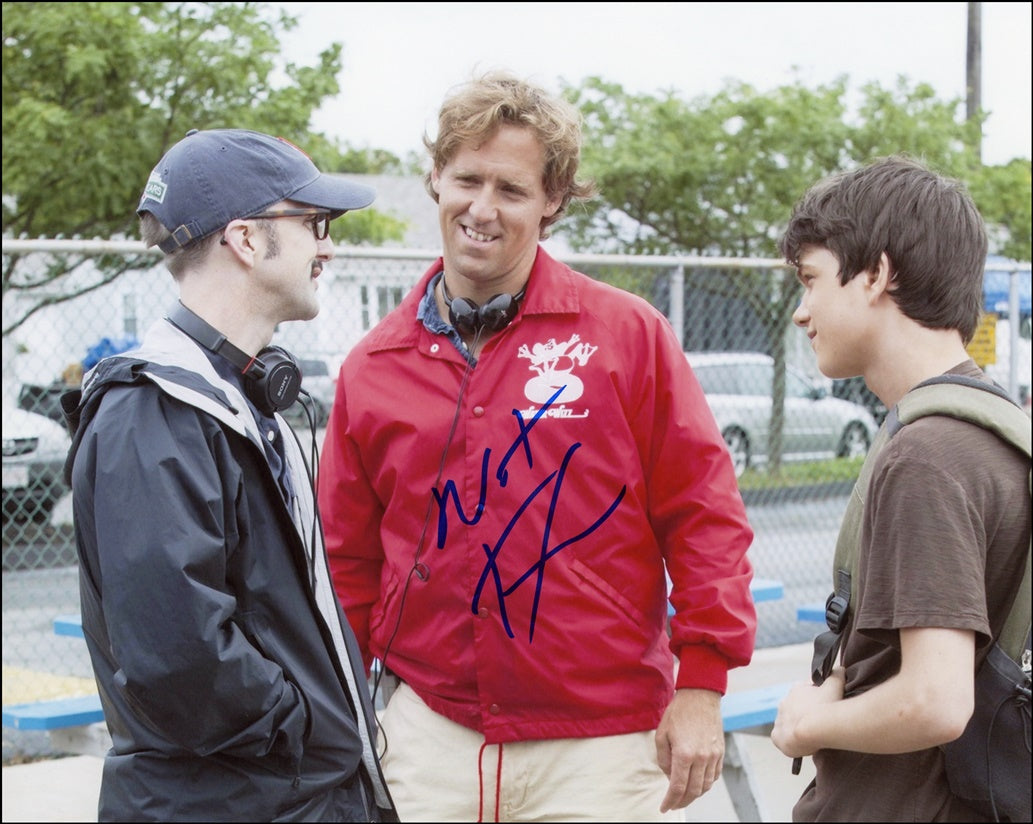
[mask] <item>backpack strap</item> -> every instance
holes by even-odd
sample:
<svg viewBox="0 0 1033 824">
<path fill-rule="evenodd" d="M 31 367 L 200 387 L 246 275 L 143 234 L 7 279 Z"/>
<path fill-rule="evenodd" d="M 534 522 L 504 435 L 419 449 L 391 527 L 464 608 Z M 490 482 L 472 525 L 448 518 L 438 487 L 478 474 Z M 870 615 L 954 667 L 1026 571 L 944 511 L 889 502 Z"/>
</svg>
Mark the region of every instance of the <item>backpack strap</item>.
<svg viewBox="0 0 1033 824">
<path fill-rule="evenodd" d="M 889 412 L 872 444 L 851 494 L 838 536 L 834 562 L 834 589 L 826 603 L 826 622 L 829 629 L 815 637 L 811 673 L 813 683 L 821 684 L 834 667 L 850 616 L 850 606 L 855 588 L 857 550 L 870 478 L 879 452 L 889 439 L 908 423 L 926 415 L 943 415 L 967 421 L 991 430 L 1030 457 L 1031 451 L 1031 420 L 1000 385 L 960 375 L 945 374 L 920 383 L 906 394 Z M 1028 648 L 1030 634 L 1031 554 L 1027 559 L 1023 581 L 1004 628 L 997 642 L 1013 659 L 1020 662 L 1024 650 Z M 956 391 L 958 385 L 983 392 Z M 1033 474 L 1030 474 L 1030 488 L 1033 495 Z"/>
<path fill-rule="evenodd" d="M 941 375 L 920 384 L 904 396 L 894 409 L 897 428 L 927 414 L 946 415 L 975 423 L 993 432 L 1029 457 L 1033 454 L 1031 443 L 1033 437 L 1030 418 L 999 385 L 957 375 Z M 996 642 L 1013 660 L 1020 662 L 1024 650 L 1028 648 L 1031 629 L 1031 555 L 1027 556 L 1022 582 L 1002 631 Z M 990 397 L 973 393 L 952 391 L 951 385 L 964 385 L 990 393 Z M 1033 495 L 1033 472 L 1028 483 Z"/>
<path fill-rule="evenodd" d="M 891 437 L 900 427 L 926 415 L 943 415 L 970 422 L 992 431 L 1027 455 L 1031 455 L 1031 419 L 997 383 L 990 383 L 965 376 L 945 374 L 922 382 L 905 394 L 887 416 L 890 421 Z M 963 386 L 980 390 L 985 394 L 953 391 L 952 386 Z"/>
<path fill-rule="evenodd" d="M 1031 615 L 1030 611 L 1031 595 L 1031 564 L 1033 557 L 1033 551 L 1027 558 L 1023 578 L 1011 610 L 997 642 L 1002 649 L 1028 673 L 1029 669 L 1029 655 L 1031 643 Z M 1022 604 L 1026 606 L 1025 613 L 1018 606 Z M 1033 539 L 1030 546 L 1033 547 Z"/>
<path fill-rule="evenodd" d="M 835 589 L 826 600 L 826 623 L 829 629 L 815 637 L 811 669 L 812 684 L 821 685 L 835 666 L 848 620 L 856 567 L 855 546 L 860 533 L 869 483 L 877 456 L 891 435 L 885 421 L 873 440 L 851 492 L 838 535 L 834 558 L 834 581 Z"/>
</svg>

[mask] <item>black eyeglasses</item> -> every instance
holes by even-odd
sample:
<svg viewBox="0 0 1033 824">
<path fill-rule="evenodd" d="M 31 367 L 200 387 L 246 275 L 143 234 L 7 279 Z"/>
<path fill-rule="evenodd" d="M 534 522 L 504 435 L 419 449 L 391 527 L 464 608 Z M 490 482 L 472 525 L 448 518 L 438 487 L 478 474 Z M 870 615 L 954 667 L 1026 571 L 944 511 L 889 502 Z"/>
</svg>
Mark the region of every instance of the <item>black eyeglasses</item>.
<svg viewBox="0 0 1033 824">
<path fill-rule="evenodd" d="M 312 220 L 307 222 L 311 226 L 314 236 L 317 241 L 326 239 L 329 234 L 329 227 L 331 219 L 331 213 L 325 210 L 306 208 L 287 208 L 285 209 L 273 210 L 250 216 L 251 219 L 263 219 L 298 216 L 312 216 Z"/>
</svg>

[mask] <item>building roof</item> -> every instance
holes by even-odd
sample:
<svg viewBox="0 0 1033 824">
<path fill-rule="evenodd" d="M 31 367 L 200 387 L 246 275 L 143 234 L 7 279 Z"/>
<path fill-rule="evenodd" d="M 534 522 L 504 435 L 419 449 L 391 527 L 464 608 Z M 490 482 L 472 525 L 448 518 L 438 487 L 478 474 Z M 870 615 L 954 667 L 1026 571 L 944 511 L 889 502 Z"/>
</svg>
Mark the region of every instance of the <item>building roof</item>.
<svg viewBox="0 0 1033 824">
<path fill-rule="evenodd" d="M 377 195 L 370 208 L 403 221 L 407 226 L 403 240 L 385 242 L 383 246 L 435 251 L 440 254 L 441 242 L 437 205 L 425 188 L 423 178 L 419 176 L 352 174 L 339 174 L 341 178 L 374 187 Z"/>
</svg>

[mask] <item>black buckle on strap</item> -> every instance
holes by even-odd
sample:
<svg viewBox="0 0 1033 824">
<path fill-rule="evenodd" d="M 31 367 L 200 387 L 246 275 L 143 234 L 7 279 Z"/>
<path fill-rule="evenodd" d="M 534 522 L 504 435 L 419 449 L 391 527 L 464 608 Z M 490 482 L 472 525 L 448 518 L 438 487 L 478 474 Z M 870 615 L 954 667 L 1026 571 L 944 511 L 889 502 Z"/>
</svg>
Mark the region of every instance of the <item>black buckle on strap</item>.
<svg viewBox="0 0 1033 824">
<path fill-rule="evenodd" d="M 828 596 L 826 604 L 825 620 L 827 625 L 832 632 L 839 633 L 843 631 L 843 626 L 848 604 L 848 599 L 841 596 L 834 592 Z"/>
</svg>

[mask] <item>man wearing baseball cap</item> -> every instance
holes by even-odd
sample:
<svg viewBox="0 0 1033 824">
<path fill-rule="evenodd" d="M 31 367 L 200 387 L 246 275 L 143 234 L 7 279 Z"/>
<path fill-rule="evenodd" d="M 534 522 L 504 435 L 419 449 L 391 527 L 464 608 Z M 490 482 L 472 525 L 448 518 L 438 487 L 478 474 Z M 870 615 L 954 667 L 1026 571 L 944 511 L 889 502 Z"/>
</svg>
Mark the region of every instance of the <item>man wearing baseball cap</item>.
<svg viewBox="0 0 1033 824">
<path fill-rule="evenodd" d="M 139 348 L 103 359 L 84 377 L 82 389 L 63 398 L 75 439 L 65 469 L 72 486 L 83 626 L 112 744 L 104 762 L 98 820 L 398 821 L 375 751 L 376 725 L 358 646 L 331 587 L 310 477 L 299 443 L 279 413 L 296 399 L 302 373 L 288 351 L 269 345 L 278 323 L 316 316 L 318 277 L 333 254 L 329 221 L 373 202 L 374 190 L 321 173 L 306 154 L 286 140 L 251 131 L 227 129 L 189 132 L 154 166 L 137 209 L 145 242 L 160 248 L 179 289 L 179 301 L 149 330 Z"/>
</svg>

